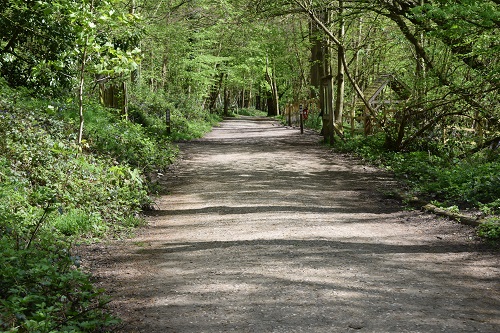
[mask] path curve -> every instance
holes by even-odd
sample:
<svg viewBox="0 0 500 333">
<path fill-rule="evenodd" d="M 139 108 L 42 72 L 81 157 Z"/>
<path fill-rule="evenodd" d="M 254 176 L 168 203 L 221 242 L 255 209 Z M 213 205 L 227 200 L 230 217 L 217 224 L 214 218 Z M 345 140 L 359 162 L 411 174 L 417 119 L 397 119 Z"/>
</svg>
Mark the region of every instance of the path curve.
<svg viewBox="0 0 500 333">
<path fill-rule="evenodd" d="M 419 212 L 407 212 L 396 202 L 383 196 L 396 185 L 389 175 L 346 156 L 335 154 L 318 144 L 319 136 L 312 134 L 299 135 L 299 131 L 260 119 L 244 118 L 225 121 L 203 139 L 182 144 L 183 159 L 161 180 L 167 194 L 157 199 L 158 208 L 148 219 L 148 226 L 135 238 L 93 247 L 90 252 L 90 264 L 100 283 L 113 298 L 111 306 L 124 320 L 118 332 L 208 333 L 223 332 L 318 332 L 483 332 L 500 332 L 500 267 L 498 255 L 478 243 L 471 228 Z"/>
</svg>

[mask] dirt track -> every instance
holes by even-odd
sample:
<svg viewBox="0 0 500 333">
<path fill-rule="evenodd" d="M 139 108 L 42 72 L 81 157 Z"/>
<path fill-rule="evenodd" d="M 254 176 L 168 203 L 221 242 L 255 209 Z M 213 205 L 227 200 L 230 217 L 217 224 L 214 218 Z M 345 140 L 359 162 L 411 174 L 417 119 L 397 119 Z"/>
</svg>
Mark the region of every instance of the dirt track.
<svg viewBox="0 0 500 333">
<path fill-rule="evenodd" d="M 148 218 L 149 226 L 133 239 L 96 246 L 90 250 L 90 264 L 100 283 L 114 299 L 110 306 L 125 320 L 117 331 L 130 332 L 196 333 L 201 332 L 308 332 L 454 332 L 500 332 L 500 256 L 478 243 L 471 228 L 419 212 L 409 212 L 383 195 L 396 185 L 388 175 L 348 157 L 336 154 L 318 144 L 319 136 L 311 134 L 301 135 L 297 130 L 282 127 L 273 122 L 241 119 L 224 122 L 204 139 L 182 144 L 183 158 L 161 181 L 167 194 L 157 200 L 158 209 Z"/>
</svg>

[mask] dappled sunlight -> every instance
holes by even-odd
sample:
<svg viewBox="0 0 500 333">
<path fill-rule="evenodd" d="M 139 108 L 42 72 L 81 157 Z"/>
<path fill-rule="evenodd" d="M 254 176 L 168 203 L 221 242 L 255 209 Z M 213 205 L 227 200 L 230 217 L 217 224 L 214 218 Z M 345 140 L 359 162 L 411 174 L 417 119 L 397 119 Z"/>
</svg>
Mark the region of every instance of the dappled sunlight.
<svg viewBox="0 0 500 333">
<path fill-rule="evenodd" d="M 125 241 L 127 248 L 113 247 L 107 279 L 112 284 L 113 306 L 128 319 L 120 331 L 177 332 L 349 332 L 355 330 L 370 332 L 497 332 L 500 324 L 499 268 L 497 255 L 483 250 L 472 243 L 467 232 L 456 224 L 421 213 L 405 211 L 397 201 L 386 198 L 385 193 L 398 185 L 387 173 L 361 164 L 349 157 L 333 154 L 319 145 L 316 135 L 302 135 L 267 121 L 232 120 L 224 123 L 204 139 L 183 144 L 184 158 L 161 182 L 169 194 L 156 199 L 156 210 L 148 212 L 148 227 L 136 239 Z"/>
<path fill-rule="evenodd" d="M 467 327 L 471 323 L 489 321 L 491 325 L 497 325 L 497 311 L 484 311 L 469 306 L 471 302 L 492 302 L 474 295 L 482 290 L 476 286 L 479 281 L 454 270 L 455 263 L 450 264 L 450 258 L 467 266 L 466 250 L 459 251 L 448 246 L 441 247 L 436 245 L 404 246 L 382 245 L 378 243 L 316 240 L 260 240 L 250 241 L 225 241 L 166 243 L 152 250 L 142 249 L 137 251 L 143 255 L 161 257 L 157 277 L 150 279 L 151 285 L 159 286 L 149 306 L 153 314 L 168 313 L 168 324 L 181 328 L 189 322 L 200 330 L 217 330 L 223 325 L 235 330 L 244 331 L 251 325 L 299 332 L 303 327 L 314 327 L 315 331 L 326 332 L 328 327 L 345 327 L 358 325 L 369 328 L 371 332 L 396 331 L 398 321 L 405 319 L 415 325 L 415 329 L 435 331 L 447 327 Z M 495 281 L 485 282 L 495 287 Z M 160 324 L 167 319 L 158 317 Z M 271 314 L 279 319 L 272 321 Z"/>
</svg>

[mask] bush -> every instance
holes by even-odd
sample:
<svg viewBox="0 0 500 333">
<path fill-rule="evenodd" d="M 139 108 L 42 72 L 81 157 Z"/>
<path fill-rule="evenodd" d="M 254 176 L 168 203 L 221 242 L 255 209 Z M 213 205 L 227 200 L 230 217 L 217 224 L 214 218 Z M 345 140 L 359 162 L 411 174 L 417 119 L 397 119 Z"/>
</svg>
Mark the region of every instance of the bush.
<svg viewBox="0 0 500 333">
<path fill-rule="evenodd" d="M 426 151 L 394 152 L 385 150 L 383 146 L 383 134 L 379 134 L 369 137 L 356 137 L 349 140 L 345 143 L 337 142 L 337 148 L 346 151 L 356 153 L 366 160 L 385 167 L 394 172 L 397 177 L 403 180 L 411 187 L 414 194 L 434 200 L 443 201 L 448 205 L 472 206 L 481 208 L 490 213 L 496 213 L 500 212 L 500 158 L 487 153 L 477 153 L 474 158 L 464 159 L 451 159 L 447 156 L 443 156 Z"/>
<path fill-rule="evenodd" d="M 320 131 L 323 125 L 323 123 L 322 116 L 316 111 L 310 111 L 309 115 L 307 120 L 304 121 L 304 125 L 305 127 L 313 129 L 313 130 Z"/>
<path fill-rule="evenodd" d="M 491 240 L 496 241 L 500 240 L 500 218 L 490 218 L 485 222 L 480 225 L 477 229 L 477 234 L 481 237 Z"/>
<path fill-rule="evenodd" d="M 53 239 L 39 242 L 37 246 L 18 249 L 11 239 L 3 235 L 0 239 L 0 300 L 1 307 L 0 318 L 0 330 L 4 332 L 93 332 L 119 322 L 107 313 L 105 307 L 107 300 L 100 290 L 96 290 L 91 283 L 89 277 L 78 269 L 78 257 L 72 257 L 64 244 L 54 244 Z M 44 243 L 52 245 L 46 247 L 40 245 Z"/>
<path fill-rule="evenodd" d="M 237 111 L 237 115 L 247 116 L 258 117 L 267 117 L 267 112 L 265 111 L 258 110 L 254 108 L 240 108 L 242 109 L 234 110 L 232 111 Z"/>
<path fill-rule="evenodd" d="M 97 214 L 108 223 L 117 223 L 126 216 L 138 213 L 142 207 L 150 203 L 146 189 L 146 184 L 139 170 L 115 163 L 111 160 L 80 153 L 77 146 L 63 137 L 70 133 L 59 120 L 44 119 L 35 111 L 12 109 L 0 121 L 0 126 L 3 130 L 5 144 L 0 150 L 3 157 L 0 161 L 4 181 L 0 187 L 2 214 L 7 215 L 3 222 L 7 223 L 14 219 L 13 224 L 21 225 L 20 220 L 29 225 L 32 217 L 49 204 L 53 207 L 58 207 L 65 211 L 85 207 L 85 211 L 91 215 Z"/>
<path fill-rule="evenodd" d="M 151 204 L 147 194 L 147 185 L 141 171 L 124 162 L 142 159 L 147 149 L 156 149 L 141 129 L 132 124 L 119 123 L 120 129 L 134 133 L 124 135 L 140 153 L 136 155 L 127 155 L 117 150 L 105 157 L 94 154 L 97 150 L 85 149 L 75 144 L 75 122 L 67 117 L 74 110 L 64 103 L 52 103 L 31 99 L 22 92 L 8 89 L 0 80 L 0 318 L 0 331 L 21 332 L 88 332 L 101 331 L 117 321 L 108 315 L 105 306 L 106 300 L 100 291 L 93 287 L 89 276 L 78 269 L 79 259 L 70 255 L 71 243 L 77 239 L 104 236 L 112 231 L 133 228 L 141 221 L 136 216 L 143 206 Z M 136 135 L 148 144 L 135 142 L 132 136 Z M 145 165 L 149 167 L 154 162 L 146 161 Z"/>
<path fill-rule="evenodd" d="M 153 94 L 148 90 L 142 90 L 136 89 L 130 110 L 131 119 L 145 127 L 146 131 L 157 138 L 167 139 L 172 141 L 184 141 L 202 137 L 205 134 L 210 131 L 212 127 L 220 121 L 220 115 L 209 113 L 201 108 L 199 102 L 192 99 L 182 99 L 177 96 L 173 97 L 157 92 Z M 166 132 L 166 123 L 165 114 L 167 109 L 170 109 L 171 131 L 171 135 L 167 138 L 165 134 Z"/>
<path fill-rule="evenodd" d="M 147 123 L 150 127 L 137 123 L 138 124 L 123 119 L 112 109 L 107 109 L 100 106 L 100 105 L 87 105 L 85 116 L 85 123 L 84 134 L 89 148 L 95 153 L 108 156 L 120 163 L 124 163 L 137 168 L 146 173 L 156 169 L 164 169 L 170 165 L 177 154 L 178 150 L 171 144 L 169 139 L 163 133 L 166 131 L 160 131 L 161 126 L 159 120 L 142 114 L 142 121 Z M 71 116 L 76 118 L 76 111 L 73 111 Z M 135 112 L 136 117 L 139 112 Z"/>
<path fill-rule="evenodd" d="M 67 212 L 63 212 L 62 208 L 55 211 L 56 216 L 51 219 L 51 224 L 61 233 L 66 236 L 79 236 L 84 235 L 101 237 L 105 236 L 109 228 L 103 220 L 100 214 L 95 212 L 89 213 L 82 209 L 76 208 L 71 209 Z"/>
</svg>

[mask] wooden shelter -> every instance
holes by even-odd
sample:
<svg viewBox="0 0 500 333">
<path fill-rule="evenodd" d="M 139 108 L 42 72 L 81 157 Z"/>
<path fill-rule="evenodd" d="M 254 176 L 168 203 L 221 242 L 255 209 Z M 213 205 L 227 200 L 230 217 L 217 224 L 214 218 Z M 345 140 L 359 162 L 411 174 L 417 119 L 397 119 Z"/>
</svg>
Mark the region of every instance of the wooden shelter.
<svg viewBox="0 0 500 333">
<path fill-rule="evenodd" d="M 385 116 L 392 106 L 404 102 L 410 98 L 411 94 L 411 90 L 393 74 L 382 74 L 367 87 L 364 92 L 364 96 L 367 100 L 373 110 L 377 111 L 381 110 Z M 356 105 L 356 109 L 363 109 L 363 114 L 362 118 L 364 122 L 364 131 L 365 135 L 371 134 L 373 131 L 373 117 L 368 110 L 362 101 L 358 101 Z"/>
</svg>

